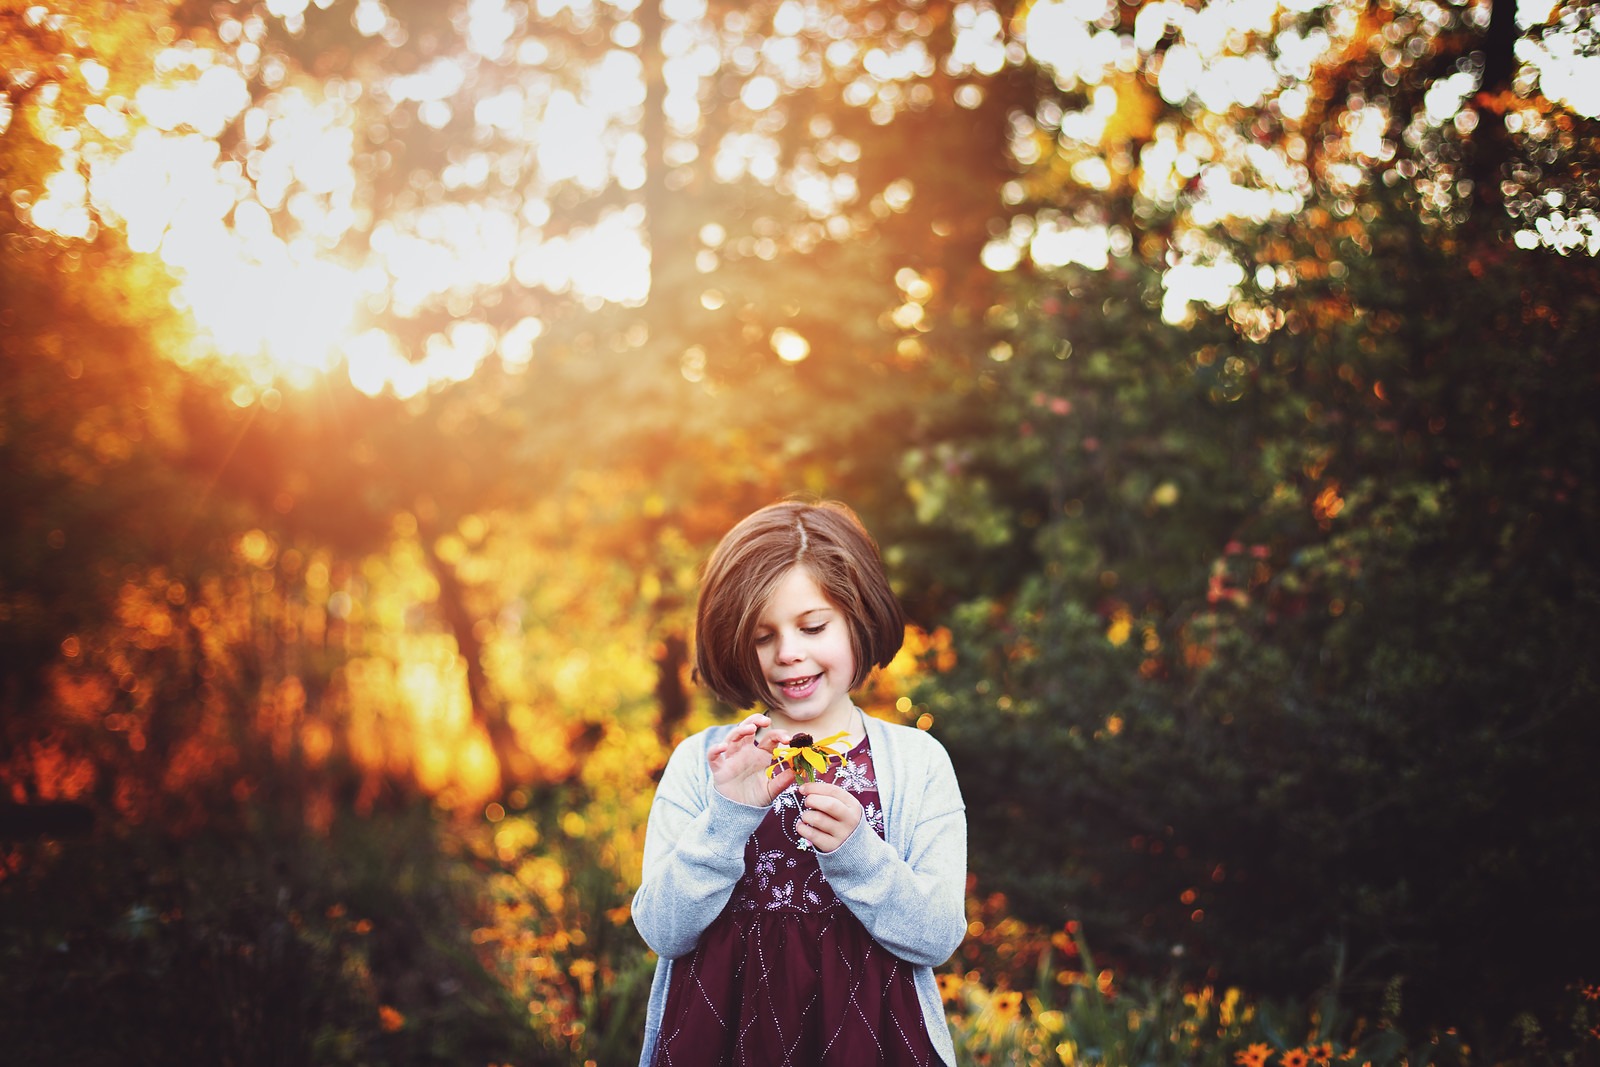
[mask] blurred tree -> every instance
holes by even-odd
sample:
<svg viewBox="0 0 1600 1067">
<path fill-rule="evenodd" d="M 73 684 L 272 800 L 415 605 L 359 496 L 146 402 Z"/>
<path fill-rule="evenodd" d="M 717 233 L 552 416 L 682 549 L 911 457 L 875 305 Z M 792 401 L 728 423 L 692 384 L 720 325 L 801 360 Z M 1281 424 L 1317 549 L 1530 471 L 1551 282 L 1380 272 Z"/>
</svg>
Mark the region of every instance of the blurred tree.
<svg viewBox="0 0 1600 1067">
<path fill-rule="evenodd" d="M 98 48 L 113 49 L 149 30 L 149 19 L 133 13 L 106 22 L 93 39 L 67 42 L 37 14 L 10 7 L 0 14 L 6 29 L 0 51 L 6 95 L 0 138 L 0 241 L 0 382 L 0 494 L 6 501 L 6 521 L 0 529 L 0 756 L 9 800 L 23 802 L 69 798 L 97 784 L 84 765 L 94 735 L 58 717 L 49 683 L 51 665 L 92 653 L 105 619 L 115 615 L 119 588 L 128 575 L 162 557 L 172 524 L 182 523 L 186 486 L 173 461 L 186 445 L 177 412 L 178 380 L 151 343 L 175 325 L 163 277 L 138 261 L 87 212 L 68 220 L 76 235 L 63 239 L 29 225 L 26 216 L 51 187 L 71 186 L 77 174 L 61 168 L 63 152 L 32 114 L 49 110 L 80 120 L 94 99 L 87 72 Z M 125 91 L 129 81 L 107 77 L 107 87 Z"/>
</svg>

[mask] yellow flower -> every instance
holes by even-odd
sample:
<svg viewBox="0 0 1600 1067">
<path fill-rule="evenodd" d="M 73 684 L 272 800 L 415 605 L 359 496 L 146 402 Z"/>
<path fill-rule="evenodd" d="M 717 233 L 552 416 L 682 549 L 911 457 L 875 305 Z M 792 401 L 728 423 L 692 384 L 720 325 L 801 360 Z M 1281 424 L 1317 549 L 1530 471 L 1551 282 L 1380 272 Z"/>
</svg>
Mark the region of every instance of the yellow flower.
<svg viewBox="0 0 1600 1067">
<path fill-rule="evenodd" d="M 1281 1059 L 1282 1067 L 1307 1067 L 1309 1060 L 1307 1053 L 1302 1049 L 1296 1048 L 1284 1052 Z"/>
<path fill-rule="evenodd" d="M 1241 999 L 1241 991 L 1237 988 L 1230 987 L 1226 992 L 1220 1006 L 1220 1021 L 1225 1026 L 1232 1026 L 1235 1020 L 1237 1008 Z"/>
<path fill-rule="evenodd" d="M 1106 638 L 1112 645 L 1120 647 L 1128 641 L 1132 628 L 1132 615 L 1125 607 L 1119 607 L 1114 613 L 1109 627 L 1106 632 Z"/>
<path fill-rule="evenodd" d="M 948 1003 L 954 1001 L 959 994 L 963 983 L 961 976 L 949 973 L 941 973 L 936 977 L 942 1000 Z"/>
<path fill-rule="evenodd" d="M 1236 1064 L 1240 1067 L 1264 1067 L 1272 1051 L 1266 1043 L 1255 1043 L 1242 1050 L 1236 1052 L 1234 1059 Z"/>
<path fill-rule="evenodd" d="M 774 762 L 767 768 L 767 776 L 771 778 L 779 767 L 786 766 L 792 768 L 800 781 L 814 782 L 820 774 L 825 773 L 830 764 L 843 761 L 844 752 L 835 751 L 833 746 L 848 736 L 848 731 L 841 731 L 816 742 L 808 733 L 793 734 L 788 744 L 778 744 L 773 751 Z"/>
<path fill-rule="evenodd" d="M 1009 991 L 997 991 L 994 995 L 992 1003 L 996 1014 L 999 1018 L 1008 1020 L 1016 1017 L 1019 1013 L 1023 998 L 1021 992 Z"/>
<path fill-rule="evenodd" d="M 1308 1046 L 1306 1050 L 1312 1060 L 1325 1067 L 1331 1062 L 1333 1055 L 1333 1045 L 1329 1042 L 1324 1042 L 1320 1044 Z"/>
</svg>

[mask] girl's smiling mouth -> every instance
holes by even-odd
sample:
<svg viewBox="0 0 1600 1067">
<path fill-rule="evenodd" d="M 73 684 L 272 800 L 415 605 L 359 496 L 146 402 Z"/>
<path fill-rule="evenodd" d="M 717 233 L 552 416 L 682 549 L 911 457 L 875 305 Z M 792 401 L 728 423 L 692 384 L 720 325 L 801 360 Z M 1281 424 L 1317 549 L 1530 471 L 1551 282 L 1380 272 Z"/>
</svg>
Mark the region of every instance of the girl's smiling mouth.
<svg viewBox="0 0 1600 1067">
<path fill-rule="evenodd" d="M 778 683 L 778 687 L 785 696 L 796 699 L 809 695 L 823 675 L 819 673 L 805 677 L 786 680 Z"/>
</svg>

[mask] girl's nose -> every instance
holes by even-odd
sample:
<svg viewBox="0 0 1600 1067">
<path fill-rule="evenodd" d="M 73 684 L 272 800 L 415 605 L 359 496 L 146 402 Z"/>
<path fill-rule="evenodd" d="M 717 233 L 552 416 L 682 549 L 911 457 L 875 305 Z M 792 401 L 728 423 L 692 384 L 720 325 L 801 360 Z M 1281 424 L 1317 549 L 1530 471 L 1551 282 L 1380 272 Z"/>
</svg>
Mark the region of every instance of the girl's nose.
<svg viewBox="0 0 1600 1067">
<path fill-rule="evenodd" d="M 781 635 L 777 638 L 778 646 L 776 658 L 778 663 L 790 663 L 798 661 L 801 657 L 800 643 L 792 637 L 786 637 Z"/>
</svg>

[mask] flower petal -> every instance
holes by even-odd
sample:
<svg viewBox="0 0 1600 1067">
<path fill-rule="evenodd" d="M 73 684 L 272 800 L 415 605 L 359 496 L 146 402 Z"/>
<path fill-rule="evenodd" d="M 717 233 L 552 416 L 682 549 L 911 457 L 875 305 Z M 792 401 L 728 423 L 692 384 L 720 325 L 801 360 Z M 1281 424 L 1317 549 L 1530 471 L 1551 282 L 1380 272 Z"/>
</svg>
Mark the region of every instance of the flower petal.
<svg viewBox="0 0 1600 1067">
<path fill-rule="evenodd" d="M 848 737 L 848 731 L 840 731 L 819 741 L 814 742 L 812 748 L 836 756 L 842 754 L 832 750 L 831 746 Z"/>
</svg>

